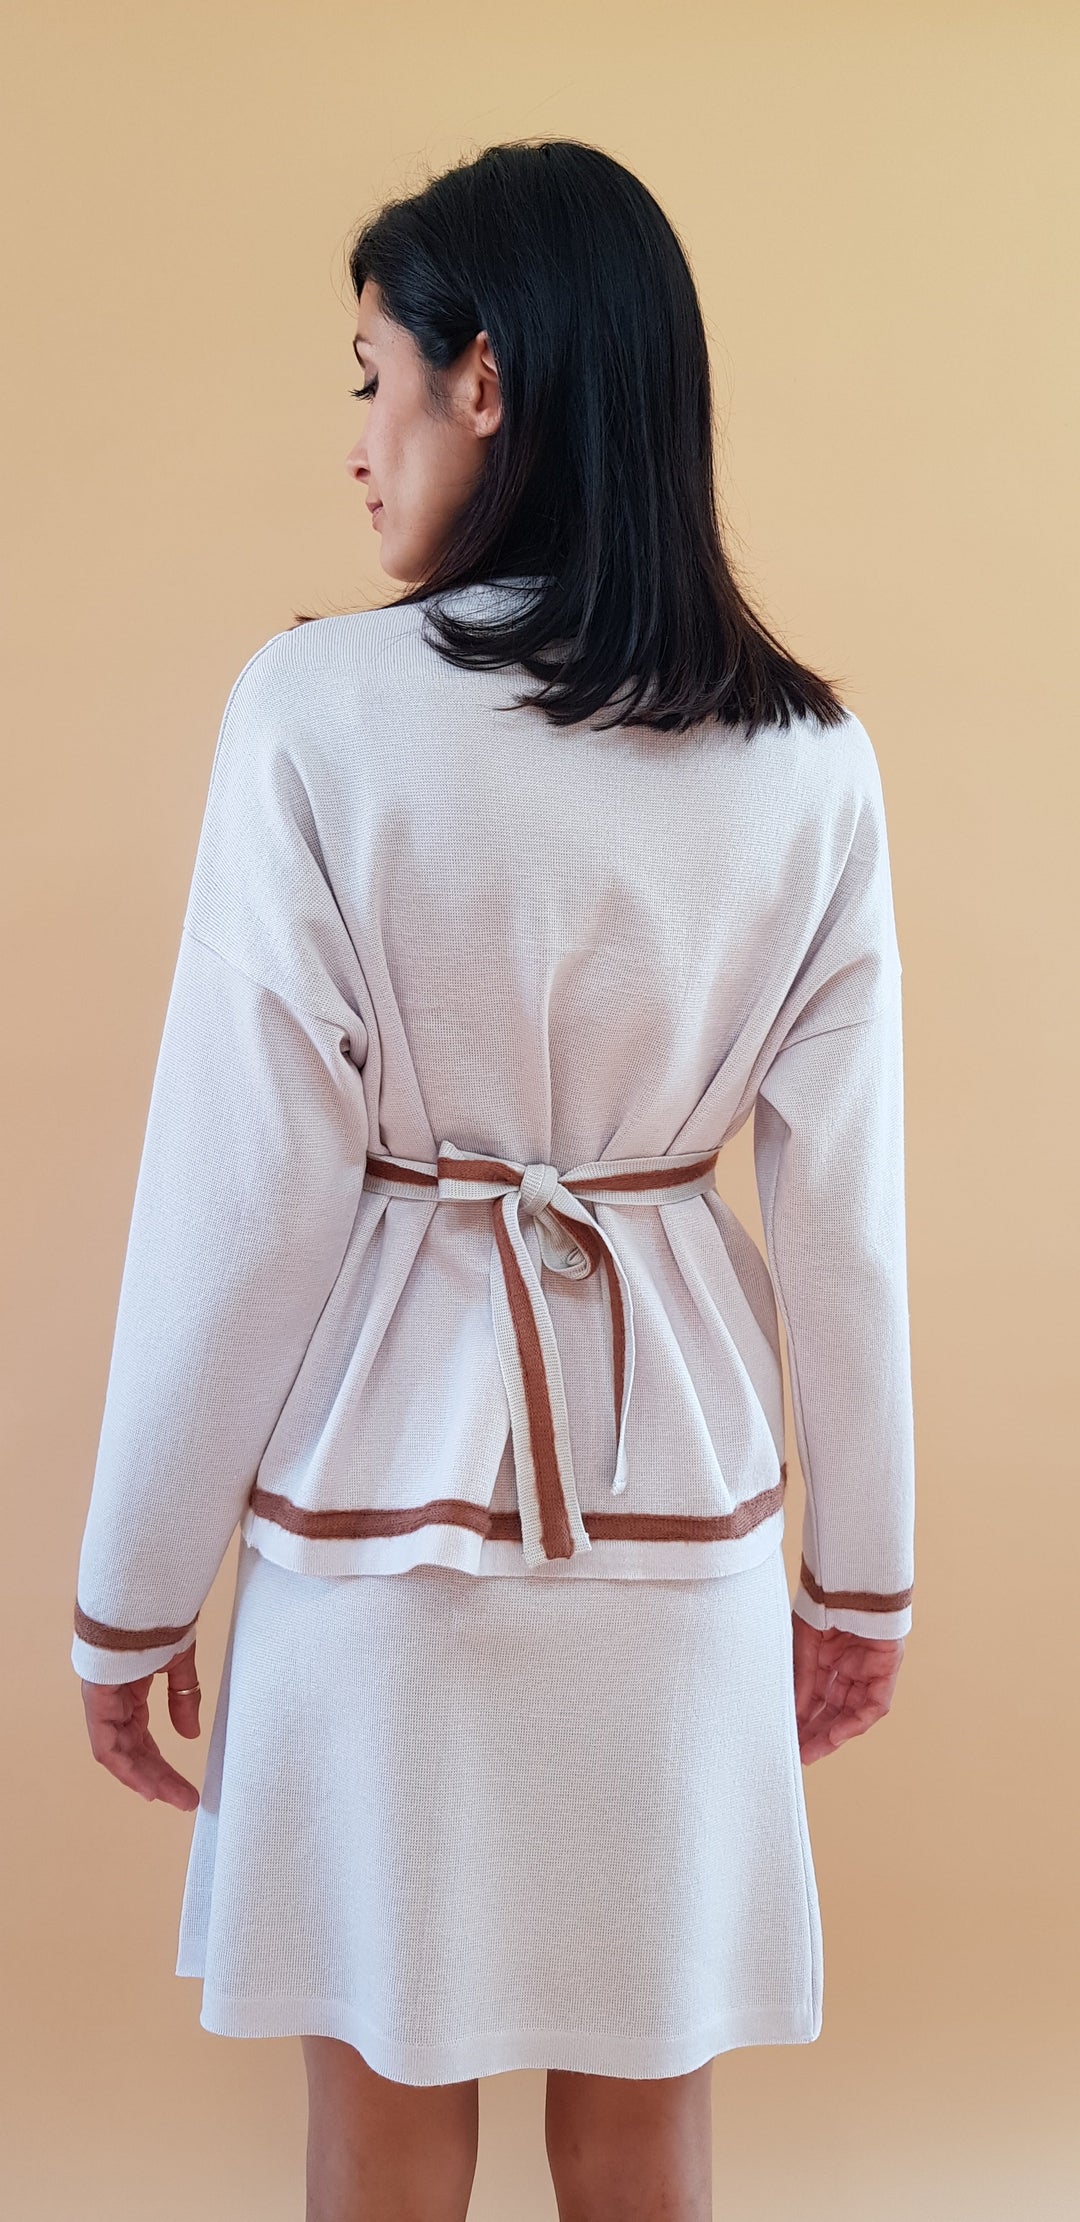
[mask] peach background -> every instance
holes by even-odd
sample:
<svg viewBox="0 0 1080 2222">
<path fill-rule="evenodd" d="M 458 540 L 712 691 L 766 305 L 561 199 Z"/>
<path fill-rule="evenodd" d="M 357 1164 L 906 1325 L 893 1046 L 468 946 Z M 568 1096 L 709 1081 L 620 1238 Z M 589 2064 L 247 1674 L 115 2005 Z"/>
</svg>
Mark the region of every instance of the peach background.
<svg viewBox="0 0 1080 2222">
<path fill-rule="evenodd" d="M 875 741 L 886 787 L 906 988 L 909 1227 L 920 1490 L 917 1618 L 895 1712 L 873 1735 L 806 1776 L 826 1929 L 826 2030 L 816 2047 L 731 2054 L 716 2065 L 717 2213 L 849 2222 L 1063 2216 L 1078 2157 L 1066 2126 L 1076 1988 L 1075 1624 L 1077 1468 L 1066 1364 L 1075 1356 L 1076 995 L 1075 870 L 1076 350 L 1077 16 L 1066 5 L 803 5 L 777 0 L 669 7 L 548 0 L 542 10 L 158 0 L 43 0 L 6 10 L 8 651 L 7 1208 L 14 1230 L 8 1323 L 7 1759 L 4 1870 L 7 2205 L 39 2222 L 181 2222 L 302 2213 L 304 2099 L 299 2044 L 220 2040 L 198 2027 L 199 1985 L 171 1973 L 189 1820 L 127 1794 L 91 1762 L 68 1652 L 71 1602 L 143 1122 L 218 722 L 229 684 L 249 654 L 294 613 L 390 598 L 364 510 L 342 467 L 357 426 L 343 239 L 372 202 L 496 138 L 566 134 L 599 143 L 644 175 L 688 243 L 710 323 L 732 551 L 760 604 L 800 654 L 835 674 Z M 554 2217 L 542 2146 L 540 2073 L 486 2080 L 475 2217 Z M 203 1614 L 202 1679 L 215 1693 L 236 1547 Z M 746 1129 L 726 1162 L 722 1188 L 760 1241 Z M 167 1746 L 201 1778 L 204 1740 Z"/>
</svg>

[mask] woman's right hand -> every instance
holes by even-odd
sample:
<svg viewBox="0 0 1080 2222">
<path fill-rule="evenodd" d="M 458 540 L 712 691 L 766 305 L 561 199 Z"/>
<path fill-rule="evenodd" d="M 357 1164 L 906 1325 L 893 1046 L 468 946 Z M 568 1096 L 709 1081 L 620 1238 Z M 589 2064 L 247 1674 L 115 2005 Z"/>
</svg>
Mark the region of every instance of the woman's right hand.
<svg viewBox="0 0 1080 2222">
<path fill-rule="evenodd" d="M 188 1812 L 200 1804 L 199 1790 L 166 1761 L 149 1730 L 149 1696 L 153 1674 L 128 1683 L 105 1685 L 82 1680 L 83 1701 L 93 1755 L 117 1779 L 149 1801 L 162 1800 Z M 162 1671 L 167 1675 L 170 1719 L 179 1734 L 195 1739 L 200 1733 L 199 1704 L 194 1641 L 182 1652 L 173 1657 Z"/>
<path fill-rule="evenodd" d="M 822 1632 L 792 1613 L 796 1708 L 801 1758 L 804 1766 L 832 1753 L 846 1741 L 865 1732 L 889 1711 L 905 1649 L 905 1638 L 887 1640 L 857 1636 L 834 1627 Z"/>
</svg>

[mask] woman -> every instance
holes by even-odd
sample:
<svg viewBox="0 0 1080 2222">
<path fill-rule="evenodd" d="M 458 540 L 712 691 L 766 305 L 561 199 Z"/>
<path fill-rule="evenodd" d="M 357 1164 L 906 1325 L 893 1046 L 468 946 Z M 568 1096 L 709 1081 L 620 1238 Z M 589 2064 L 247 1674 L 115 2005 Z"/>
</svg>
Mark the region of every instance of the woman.
<svg viewBox="0 0 1080 2222">
<path fill-rule="evenodd" d="M 149 1111 L 79 1578 L 74 1649 L 95 1756 L 126 1785 L 196 1812 L 176 1971 L 203 1978 L 202 2023 L 221 2034 L 301 2036 L 309 2082 L 308 2221 L 465 2215 L 476 2159 L 478 2075 L 545 2065 L 547 2150 L 562 2220 L 710 2213 L 710 2061 L 734 2045 L 812 2041 L 821 2029 L 821 1933 L 800 1772 L 887 1711 L 911 1616 L 913 1460 L 904 1231 L 900 976 L 881 785 L 869 736 L 826 681 L 793 660 L 752 613 L 731 575 L 716 522 L 707 341 L 685 254 L 649 192 L 600 150 L 563 141 L 496 146 L 379 213 L 350 248 L 365 426 L 348 459 L 402 596 L 384 608 L 299 620 L 249 659 L 226 704 Z M 194 1623 L 238 1524 L 237 1589 L 201 1800 L 150 1735 L 149 1686 L 163 1670 L 176 1732 L 200 1733 Z M 806 1502 L 793 1618 L 780 1554 L 786 1465 L 779 1314 L 783 1316 Z M 717 1156 L 751 1113 L 767 1261 L 715 1187 Z"/>
</svg>

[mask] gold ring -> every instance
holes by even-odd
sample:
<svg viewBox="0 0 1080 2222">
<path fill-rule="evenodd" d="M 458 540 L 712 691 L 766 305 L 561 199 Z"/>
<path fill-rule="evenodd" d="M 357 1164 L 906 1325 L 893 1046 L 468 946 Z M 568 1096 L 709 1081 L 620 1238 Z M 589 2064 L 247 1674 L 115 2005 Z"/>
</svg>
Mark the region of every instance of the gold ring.
<svg viewBox="0 0 1080 2222">
<path fill-rule="evenodd" d="M 196 1684 L 184 1689 L 178 1689 L 170 1684 L 169 1691 L 169 1696 L 185 1696 L 200 1691 L 202 1685 Z"/>
</svg>

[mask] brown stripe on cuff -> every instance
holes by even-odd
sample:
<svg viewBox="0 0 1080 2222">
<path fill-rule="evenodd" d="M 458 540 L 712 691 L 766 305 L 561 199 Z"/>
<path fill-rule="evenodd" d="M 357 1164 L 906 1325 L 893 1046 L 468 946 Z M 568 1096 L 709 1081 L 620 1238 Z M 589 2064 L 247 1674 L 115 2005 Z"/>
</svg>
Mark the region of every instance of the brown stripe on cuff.
<svg viewBox="0 0 1080 2222">
<path fill-rule="evenodd" d="M 255 1515 L 310 1540 L 352 1540 L 408 1534 L 430 1524 L 467 1527 L 490 1541 L 521 1541 L 521 1519 L 517 1511 L 496 1511 L 464 1500 L 444 1498 L 409 1507 L 363 1508 L 311 1512 L 255 1484 L 248 1499 Z M 781 1510 L 786 1486 L 786 1465 L 777 1484 L 725 1514 L 715 1515 L 585 1512 L 582 1517 L 590 1539 L 619 1541 L 708 1542 L 736 1540 Z"/>
<path fill-rule="evenodd" d="M 82 1640 L 97 1647 L 123 1652 L 149 1650 L 177 1641 L 196 1625 L 196 1619 L 178 1626 L 162 1626 L 143 1629 L 129 1629 L 112 1626 L 93 1619 L 84 1612 L 76 1600 L 74 1611 L 74 1632 Z"/>
<path fill-rule="evenodd" d="M 886 1613 L 902 1611 L 912 1603 L 913 1587 L 893 1593 L 850 1590 L 825 1591 L 818 1583 L 803 1557 L 800 1568 L 800 1580 L 802 1586 L 812 1601 L 826 1608 Z"/>
</svg>

